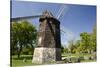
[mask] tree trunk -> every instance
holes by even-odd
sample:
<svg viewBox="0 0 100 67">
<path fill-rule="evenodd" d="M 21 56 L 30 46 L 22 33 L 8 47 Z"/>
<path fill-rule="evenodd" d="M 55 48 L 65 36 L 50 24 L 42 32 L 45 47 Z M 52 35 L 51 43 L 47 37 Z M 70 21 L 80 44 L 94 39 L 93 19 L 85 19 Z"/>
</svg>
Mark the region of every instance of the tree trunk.
<svg viewBox="0 0 100 67">
<path fill-rule="evenodd" d="M 31 43 L 31 46 L 34 54 L 34 47 Z M 32 53 L 32 55 L 33 55 L 33 54 Z"/>
<path fill-rule="evenodd" d="M 18 51 L 18 56 L 17 56 L 19 60 L 22 49 L 22 44 L 20 48 Z"/>
</svg>

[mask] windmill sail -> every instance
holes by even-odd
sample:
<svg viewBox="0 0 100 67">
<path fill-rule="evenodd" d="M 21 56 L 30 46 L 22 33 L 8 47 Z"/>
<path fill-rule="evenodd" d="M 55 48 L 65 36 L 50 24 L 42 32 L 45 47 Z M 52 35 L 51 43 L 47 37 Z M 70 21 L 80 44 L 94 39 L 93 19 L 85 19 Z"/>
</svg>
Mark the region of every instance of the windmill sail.
<svg viewBox="0 0 100 67">
<path fill-rule="evenodd" d="M 65 9 L 66 9 L 66 5 L 61 5 L 63 6 L 59 9 L 57 19 L 59 19 L 62 15 L 63 14 Z"/>
<path fill-rule="evenodd" d="M 29 19 L 37 18 L 43 15 L 37 15 L 35 16 L 28 16 L 20 17 L 10 18 L 11 21 L 16 21 L 20 20 Z"/>
</svg>

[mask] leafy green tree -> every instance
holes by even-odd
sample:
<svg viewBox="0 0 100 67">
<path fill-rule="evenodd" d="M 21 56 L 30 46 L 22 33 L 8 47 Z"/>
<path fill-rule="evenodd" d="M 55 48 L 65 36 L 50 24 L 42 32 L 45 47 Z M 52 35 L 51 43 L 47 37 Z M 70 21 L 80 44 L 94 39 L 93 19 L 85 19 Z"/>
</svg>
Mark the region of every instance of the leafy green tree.
<svg viewBox="0 0 100 67">
<path fill-rule="evenodd" d="M 93 29 L 93 37 L 92 35 L 93 39 L 93 43 L 94 51 L 96 51 L 96 45 L 97 47 L 96 43 L 97 45 L 97 39 L 96 41 L 97 36 L 95 35 L 97 34 L 96 31 L 97 33 L 96 28 L 96 24 Z"/>
<path fill-rule="evenodd" d="M 79 40 L 75 41 L 75 43 L 74 48 L 75 46 L 74 51 L 76 53 L 80 53 L 80 47 L 79 49 L 80 45 L 80 42 L 82 41 Z"/>
<path fill-rule="evenodd" d="M 64 50 L 63 52 L 64 48 L 61 44 L 61 51 L 63 54 Z"/>
<path fill-rule="evenodd" d="M 66 46 L 63 50 L 64 53 L 68 53 L 68 48 Z"/>
<path fill-rule="evenodd" d="M 68 53 L 68 48 L 67 47 L 61 46 L 61 50 L 62 54 L 67 53 Z"/>
<path fill-rule="evenodd" d="M 81 39 L 74 42 L 72 39 L 71 41 L 70 39 L 68 48 L 71 53 L 89 53 L 96 52 L 96 26 L 94 26 L 93 31 L 94 32 L 90 33 L 84 32 L 80 33 L 80 37 Z"/>
<path fill-rule="evenodd" d="M 75 45 L 74 40 L 70 40 L 69 43 L 68 49 L 70 53 L 75 53 L 75 49 L 74 51 L 75 48 Z"/>
<path fill-rule="evenodd" d="M 90 45 L 91 39 L 90 41 L 91 37 L 90 34 L 86 32 L 84 32 L 80 34 L 81 39 L 81 43 L 80 47 L 82 50 L 82 52 L 86 52 L 84 53 L 89 52 L 90 52 L 90 47 L 91 49 Z"/>
<path fill-rule="evenodd" d="M 37 43 L 36 42 L 36 38 L 37 32 L 35 26 L 34 26 L 30 23 L 27 21 L 21 21 L 19 22 L 12 22 L 11 31 L 11 48 L 12 46 L 11 50 L 13 50 L 17 49 L 18 54 L 18 58 L 19 58 L 23 47 L 26 47 L 31 46 L 33 50 L 34 46 L 33 44 Z M 13 51 L 12 52 L 13 54 Z"/>
<path fill-rule="evenodd" d="M 96 25 L 93 29 L 93 32 L 91 33 L 84 32 L 80 34 L 81 39 L 81 43 L 80 48 L 82 52 L 86 52 L 90 53 L 96 51 Z"/>
<path fill-rule="evenodd" d="M 93 31 L 91 35 L 91 43 L 90 41 L 91 45 L 91 50 L 94 52 L 96 52 L 96 24 L 93 29 Z"/>
</svg>

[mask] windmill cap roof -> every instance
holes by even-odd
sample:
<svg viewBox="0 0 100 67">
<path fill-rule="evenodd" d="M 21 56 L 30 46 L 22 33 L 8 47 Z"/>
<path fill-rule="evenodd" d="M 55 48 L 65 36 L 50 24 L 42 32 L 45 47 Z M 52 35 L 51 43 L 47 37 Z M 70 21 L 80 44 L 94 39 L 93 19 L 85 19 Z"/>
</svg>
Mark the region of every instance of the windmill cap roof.
<svg viewBox="0 0 100 67">
<path fill-rule="evenodd" d="M 48 17 L 54 17 L 52 13 L 50 11 L 46 10 L 43 12 L 43 16 Z"/>
</svg>

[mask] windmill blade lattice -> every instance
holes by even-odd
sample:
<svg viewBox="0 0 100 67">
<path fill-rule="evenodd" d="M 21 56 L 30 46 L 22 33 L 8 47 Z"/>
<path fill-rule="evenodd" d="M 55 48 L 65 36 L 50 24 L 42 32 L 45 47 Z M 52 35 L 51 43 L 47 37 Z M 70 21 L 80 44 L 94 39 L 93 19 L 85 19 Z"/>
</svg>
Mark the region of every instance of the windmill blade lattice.
<svg viewBox="0 0 100 67">
<path fill-rule="evenodd" d="M 26 19 L 30 19 L 37 18 L 43 15 L 36 15 L 34 16 L 28 16 L 22 17 L 10 18 L 11 21 L 17 21 Z"/>
</svg>

